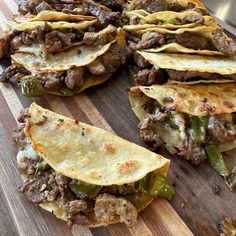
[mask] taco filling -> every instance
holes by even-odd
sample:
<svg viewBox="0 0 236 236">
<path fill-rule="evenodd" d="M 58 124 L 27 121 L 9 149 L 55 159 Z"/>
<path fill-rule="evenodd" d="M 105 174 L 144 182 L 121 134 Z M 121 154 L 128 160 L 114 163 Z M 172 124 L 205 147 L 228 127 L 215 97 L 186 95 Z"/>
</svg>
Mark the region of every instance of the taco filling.
<svg viewBox="0 0 236 236">
<path fill-rule="evenodd" d="M 223 152 L 228 151 L 236 147 L 236 138 L 235 99 L 232 99 L 231 94 L 235 93 L 235 84 L 219 84 L 216 86 L 213 84 L 198 84 L 196 85 L 154 85 L 150 87 L 134 87 L 130 89 L 129 94 L 132 108 L 140 120 L 139 126 L 139 135 L 144 142 L 149 143 L 156 151 L 160 146 L 164 145 L 169 153 L 173 155 L 179 155 L 192 163 L 197 166 L 207 158 L 213 167 L 221 176 L 229 176 L 229 171 L 224 163 L 223 156 Z"/>
<path fill-rule="evenodd" d="M 130 10 L 135 10 L 142 9 L 150 13 L 153 13 L 163 11 L 169 11 L 180 12 L 185 11 L 190 9 L 199 12 L 204 15 L 208 15 L 209 14 L 207 10 L 204 6 L 200 1 L 184 1 L 180 0 L 176 1 L 170 0 L 133 0 L 128 4 L 127 9 Z"/>
<path fill-rule="evenodd" d="M 132 31 L 127 27 L 123 27 L 127 32 L 127 38 L 129 45 L 132 50 L 146 50 L 150 49 L 152 51 L 161 47 L 168 44 L 175 43 L 189 49 L 199 50 L 206 50 L 216 52 L 220 52 L 224 55 L 229 56 L 236 56 L 236 43 L 225 35 L 222 28 L 218 27 L 215 29 L 210 30 L 210 26 L 208 29 L 208 34 L 201 33 L 201 27 L 187 29 L 179 29 L 175 31 L 171 31 L 166 29 L 159 29 L 151 28 L 143 30 L 137 30 L 133 29 Z"/>
<path fill-rule="evenodd" d="M 137 154 L 135 150 L 138 146 L 131 144 L 127 144 L 132 150 L 128 157 L 121 153 L 116 156 L 116 152 L 120 152 L 119 142 L 124 142 L 121 140 L 116 141 L 116 136 L 106 133 L 98 136 L 97 141 L 102 140 L 104 135 L 109 136 L 114 143 L 106 144 L 101 143 L 101 145 L 106 145 L 107 150 L 102 157 L 99 150 L 94 149 L 93 132 L 101 132 L 90 126 L 81 124 L 70 119 L 53 113 L 43 109 L 33 103 L 30 108 L 23 111 L 18 119 L 22 126 L 17 128 L 14 132 L 14 139 L 17 145 L 19 151 L 17 155 L 17 168 L 24 178 L 24 183 L 19 189 L 32 203 L 38 204 L 45 209 L 51 211 L 58 217 L 65 220 L 70 227 L 75 224 L 93 227 L 115 223 L 123 222 L 129 226 L 134 225 L 137 221 L 138 211 L 142 210 L 157 196 L 161 196 L 170 200 L 174 192 L 172 186 L 168 184 L 165 176 L 169 165 L 167 160 L 161 157 L 153 160 L 151 156 L 155 154 L 145 150 L 150 154 L 143 159 L 155 166 L 143 166 L 143 170 L 135 166 L 139 161 L 134 159 Z M 74 155 L 69 158 L 63 157 L 61 153 L 66 153 L 64 149 L 70 147 L 69 143 L 61 145 L 59 139 L 57 142 L 58 147 L 51 146 L 47 141 L 43 144 L 41 139 L 38 135 L 49 135 L 52 131 L 57 138 L 59 133 L 64 137 L 65 133 L 63 126 L 67 129 L 69 124 L 72 124 L 69 129 L 74 130 L 69 135 L 76 135 L 77 142 L 81 140 L 80 150 L 73 150 Z M 118 169 L 120 174 L 116 177 L 116 171 L 108 173 L 110 168 L 113 169 L 113 163 Z M 122 163 L 125 159 L 131 157 L 135 160 L 124 166 Z M 83 143 L 86 139 L 90 140 L 90 147 L 83 146 Z M 82 162 L 73 168 L 73 160 Z M 102 169 L 99 167 L 101 158 L 104 160 Z M 85 158 L 94 158 L 98 161 L 92 160 L 93 163 L 89 164 L 89 159 Z M 115 160 L 116 164 L 111 162 L 109 167 L 108 165 L 111 158 Z M 81 130 L 81 133 L 74 133 L 75 129 Z M 58 157 L 50 157 L 52 152 Z M 87 167 L 89 174 L 83 172 Z M 53 131 L 54 124 L 58 131 Z M 56 155 L 59 145 L 61 150 Z M 96 165 L 96 169 L 88 166 Z M 130 172 L 129 178 L 124 176 Z M 98 171 L 102 176 L 96 176 Z M 131 177 L 136 175 L 145 177 Z M 88 148 L 89 151 L 82 151 Z M 44 154 L 40 154 L 43 149 Z M 77 179 L 75 176 L 81 176 Z M 71 145 L 71 149 L 75 148 Z M 62 171 L 57 171 L 61 168 Z"/>
<path fill-rule="evenodd" d="M 75 94 L 89 87 L 103 82 L 109 78 L 118 68 L 122 64 L 126 61 L 127 52 L 124 37 L 122 31 L 111 25 L 98 32 L 89 31 L 85 32 L 81 30 L 73 29 L 53 30 L 47 23 L 43 23 L 43 26 L 38 26 L 32 31 L 26 30 L 15 35 L 10 42 L 11 47 L 11 51 L 14 51 L 12 57 L 12 65 L 4 71 L 0 78 L 4 82 L 9 82 L 14 75 L 16 80 L 21 86 L 23 95 L 30 96 L 39 96 L 45 93 L 51 93 L 70 96 Z"/>
<path fill-rule="evenodd" d="M 136 85 L 141 85 L 148 86 L 153 84 L 174 83 L 198 83 L 202 82 L 207 83 L 213 82 L 214 83 L 236 81 L 236 75 L 235 58 L 230 58 L 219 56 L 215 56 L 183 54 L 175 54 L 171 53 L 167 54 L 161 53 L 138 51 L 134 57 L 134 61 L 137 66 L 131 67 L 130 72 L 134 81 Z"/>
</svg>

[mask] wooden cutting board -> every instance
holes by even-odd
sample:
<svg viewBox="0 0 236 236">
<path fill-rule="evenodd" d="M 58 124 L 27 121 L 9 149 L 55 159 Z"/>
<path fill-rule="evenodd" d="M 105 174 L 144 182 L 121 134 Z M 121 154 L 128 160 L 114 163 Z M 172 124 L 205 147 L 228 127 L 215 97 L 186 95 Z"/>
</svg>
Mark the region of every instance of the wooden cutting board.
<svg viewBox="0 0 236 236">
<path fill-rule="evenodd" d="M 161 153 L 172 160 L 169 179 L 175 186 L 176 194 L 171 203 L 163 199 L 158 199 L 149 206 L 140 216 L 137 226 L 129 228 L 122 224 L 92 229 L 76 226 L 70 231 L 64 222 L 55 218 L 52 214 L 46 212 L 28 202 L 24 196 L 16 191 L 22 182 L 16 168 L 16 150 L 12 145 L 11 132 L 17 125 L 16 119 L 21 109 L 30 105 L 33 100 L 22 97 L 19 88 L 15 85 L 4 84 L 0 83 L 0 232 L 0 236 L 17 235 L 58 235 L 103 236 L 130 235 L 143 236 L 150 235 L 169 236 L 212 235 L 218 235 L 216 224 L 226 216 L 236 218 L 235 212 L 236 206 L 236 195 L 228 190 L 219 176 L 205 163 L 199 167 L 195 168 L 185 161 L 175 157 L 169 157 L 165 152 Z M 63 98 L 55 96 L 50 96 L 34 99 L 39 105 L 59 113 L 105 129 L 140 145 L 145 146 L 139 139 L 137 132 L 138 121 L 129 107 L 127 90 L 131 85 L 125 68 L 118 71 L 109 81 L 104 84 L 72 98 L 68 97 Z M 3 21 L 10 20 L 12 15 L 18 9 L 15 0 L 0 0 L 0 27 Z M 213 194 L 212 187 L 216 184 L 222 189 L 219 195 Z M 0 71 L 4 69 L 9 62 L 2 61 Z"/>
</svg>

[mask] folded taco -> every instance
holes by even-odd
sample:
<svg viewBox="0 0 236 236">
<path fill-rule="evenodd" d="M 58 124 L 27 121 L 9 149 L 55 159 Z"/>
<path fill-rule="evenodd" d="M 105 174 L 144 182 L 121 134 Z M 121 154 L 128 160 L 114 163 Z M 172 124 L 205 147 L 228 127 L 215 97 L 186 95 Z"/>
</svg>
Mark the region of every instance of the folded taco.
<svg viewBox="0 0 236 236">
<path fill-rule="evenodd" d="M 223 28 L 217 26 L 215 22 L 211 26 L 211 18 L 209 18 L 208 25 L 204 25 L 198 26 L 191 28 L 181 28 L 173 30 L 157 27 L 159 26 L 145 24 L 143 25 L 127 25 L 123 27 L 126 32 L 127 36 L 127 40 L 130 47 L 134 51 L 138 50 L 142 50 L 152 52 L 158 52 L 162 51 L 167 52 L 175 52 L 186 53 L 185 51 L 191 49 L 193 54 L 215 55 L 236 56 L 236 43 L 224 33 Z M 179 50 L 180 47 L 185 49 Z M 171 46 L 174 42 L 175 46 Z"/>
<path fill-rule="evenodd" d="M 203 15 L 207 15 L 209 14 L 203 3 L 200 2 L 202 1 L 196 0 L 133 0 L 129 2 L 128 1 L 126 8 L 124 8 L 128 11 L 139 10 L 141 9 L 146 11 L 150 13 L 153 13 L 163 11 L 183 12 L 187 10 L 193 10 L 198 12 L 202 14 Z"/>
<path fill-rule="evenodd" d="M 23 95 L 30 96 L 39 96 L 48 93 L 70 96 L 82 91 L 87 88 L 101 83 L 107 80 L 117 69 L 125 61 L 127 53 L 124 35 L 123 31 L 119 28 L 110 25 L 98 32 L 83 32 L 82 30 L 70 28 L 74 23 L 77 26 L 86 22 L 73 23 L 65 22 L 59 22 L 47 23 L 35 21 L 25 24 L 36 24 L 37 26 L 32 30 L 23 31 L 22 24 L 16 25 L 17 31 L 22 30 L 21 34 L 12 40 L 18 47 L 11 56 L 12 62 L 12 66 L 5 70 L 0 80 L 7 83 L 14 74 L 17 81 L 21 86 Z M 20 40 L 19 46 L 17 40 L 19 36 Z M 89 20 L 86 24 L 93 24 Z M 52 27 L 59 27 L 59 30 Z M 25 39 L 25 43 L 21 39 Z"/>
<path fill-rule="evenodd" d="M 200 11 L 200 14 L 198 11 L 190 10 L 182 12 L 164 11 L 152 13 L 148 13 L 148 12 L 142 9 L 138 10 L 136 10 L 123 13 L 124 17 L 124 21 L 125 19 L 129 25 L 128 29 L 138 29 L 150 27 L 154 27 L 170 29 L 185 28 L 191 28 L 203 25 L 212 26 L 212 27 L 216 25 L 216 23 L 212 16 L 203 16 Z"/>
<path fill-rule="evenodd" d="M 179 49 L 184 51 L 188 53 L 158 53 L 154 52 L 138 51 L 135 57 L 135 60 L 138 67 L 135 67 L 132 73 L 136 84 L 148 86 L 156 83 L 161 84 L 166 82 L 171 83 L 212 83 L 231 82 L 236 80 L 236 57 L 228 57 L 216 55 L 215 56 L 207 55 L 195 55 L 191 54 L 191 50 L 180 48 Z"/>
<path fill-rule="evenodd" d="M 141 139 L 149 143 L 155 150 L 163 144 L 170 153 L 182 157 L 189 161 L 193 164 L 197 165 L 207 159 L 213 167 L 221 176 L 229 176 L 229 171 L 224 162 L 223 153 L 236 148 L 236 122 L 235 118 L 236 106 L 236 100 L 235 96 L 236 90 L 236 84 L 233 83 L 229 84 L 201 84 L 189 85 L 185 84 L 167 85 L 155 85 L 148 87 L 141 86 L 130 88 L 129 93 L 131 107 L 140 120 L 139 127 L 139 132 Z"/>
<path fill-rule="evenodd" d="M 161 156 L 128 141 L 106 131 L 60 115 L 45 109 L 33 103 L 29 109 L 23 111 L 18 120 L 24 125 L 15 130 L 14 137 L 19 150 L 17 157 L 18 169 L 24 180 L 24 185 L 18 189 L 34 204 L 38 204 L 46 210 L 51 212 L 59 218 L 65 220 L 69 226 L 77 224 L 89 227 L 97 227 L 122 222 L 130 226 L 134 225 L 137 221 L 138 212 L 142 210 L 153 201 L 156 196 L 160 196 L 171 199 L 173 192 L 172 186 L 168 184 L 166 177 L 170 162 Z"/>
<path fill-rule="evenodd" d="M 120 25 L 120 11 L 124 0 L 118 0 L 110 2 L 108 1 L 95 2 L 91 0 L 78 1 L 56 0 L 46 0 L 48 1 L 40 0 L 27 0 L 19 5 L 18 12 L 14 19 L 17 23 L 34 20 L 41 21 L 56 21 L 60 20 L 69 21 L 79 21 L 82 19 L 88 19 L 95 16 L 98 21 L 97 23 L 100 27 L 104 27 L 111 23 L 117 27 L 121 26 Z"/>
</svg>

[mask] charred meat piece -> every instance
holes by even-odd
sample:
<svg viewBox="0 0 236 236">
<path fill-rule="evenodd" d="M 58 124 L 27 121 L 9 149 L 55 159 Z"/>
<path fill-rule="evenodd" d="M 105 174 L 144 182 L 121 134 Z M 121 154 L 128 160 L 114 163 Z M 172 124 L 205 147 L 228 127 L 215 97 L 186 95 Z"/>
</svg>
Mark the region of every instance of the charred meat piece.
<svg viewBox="0 0 236 236">
<path fill-rule="evenodd" d="M 204 72 L 192 71 L 179 71 L 171 69 L 167 69 L 169 70 L 166 70 L 168 75 L 169 76 L 171 80 L 179 81 L 183 81 L 194 80 L 194 78 L 202 78 L 207 80 L 211 80 L 230 79 L 235 80 L 236 78 L 236 74 L 228 75 L 222 75 L 215 73 Z"/>
<path fill-rule="evenodd" d="M 199 50 L 210 49 L 208 50 L 214 49 L 214 48 L 210 40 L 204 37 L 202 37 L 198 35 L 194 35 L 190 33 L 186 32 L 182 33 L 184 34 L 170 34 L 166 35 L 166 43 L 177 43 L 185 47 L 194 49 Z"/>
<path fill-rule="evenodd" d="M 187 15 L 189 16 L 185 16 L 182 23 L 186 24 L 190 23 L 203 24 L 204 24 L 204 17 L 201 15 Z"/>
<path fill-rule="evenodd" d="M 150 63 L 143 58 L 145 57 L 142 57 L 142 56 L 138 54 L 134 54 L 134 60 L 136 64 L 137 64 L 139 68 L 144 68 L 150 65 Z"/>
<path fill-rule="evenodd" d="M 231 39 L 227 38 L 223 31 L 224 29 L 220 27 L 217 27 L 217 28 L 213 34 L 213 36 L 212 40 L 214 45 L 217 49 L 219 51 L 225 54 L 226 55 L 231 56 L 235 56 L 236 54 L 236 42 L 235 42 Z"/>
<path fill-rule="evenodd" d="M 77 88 L 81 88 L 84 82 L 84 77 L 85 69 L 82 67 L 71 67 L 67 72 L 67 76 L 65 78 L 65 83 L 68 88 L 73 89 L 76 87 Z"/>
<path fill-rule="evenodd" d="M 19 188 L 19 192 L 24 193 L 26 196 L 28 200 L 35 204 L 39 204 L 45 202 L 47 199 L 45 192 L 46 191 L 42 191 L 42 188 L 47 185 L 48 180 L 48 176 L 41 176 L 39 177 L 34 179 L 30 179 L 25 182 L 22 187 Z"/>
<path fill-rule="evenodd" d="M 185 159 L 189 161 L 193 164 L 195 165 L 199 165 L 201 163 L 207 158 L 204 147 L 201 143 L 197 143 L 191 140 L 191 137 L 188 142 L 187 149 L 185 150 L 180 150 L 183 152 L 187 152 L 184 156 Z M 179 153 L 180 155 L 182 154 L 180 153 Z"/>
<path fill-rule="evenodd" d="M 101 26 L 104 27 L 110 24 L 111 24 L 117 27 L 120 26 L 120 13 L 118 12 L 110 12 L 106 11 L 98 6 L 96 6 L 90 3 L 84 3 L 83 7 L 86 15 L 91 15 L 97 17 L 98 21 L 99 21 Z"/>
<path fill-rule="evenodd" d="M 130 226 L 134 225 L 137 221 L 137 217 L 138 213 L 136 207 L 132 205 L 129 201 L 123 198 L 119 198 L 109 194 L 103 193 L 105 194 L 100 194 L 96 199 L 95 206 L 94 211 L 95 209 L 95 215 L 97 219 L 98 220 L 105 223 L 110 223 L 116 221 L 118 221 L 123 222 L 129 226 Z"/>
<path fill-rule="evenodd" d="M 100 61 L 101 60 L 97 59 L 96 60 L 89 64 L 87 67 L 90 72 L 91 73 L 97 75 L 103 74 L 107 71 L 106 70 L 104 66 Z"/>
<path fill-rule="evenodd" d="M 129 55 L 129 50 L 125 46 L 121 46 L 117 44 L 113 44 L 107 52 L 99 58 L 100 60 L 100 61 L 105 68 L 106 69 L 106 73 L 112 73 L 116 71 L 120 65 L 124 64 L 125 63 L 127 58 Z"/>
<path fill-rule="evenodd" d="M 58 52 L 70 46 L 71 46 L 72 43 L 76 36 L 74 33 L 63 33 L 59 31 L 52 31 L 54 32 L 47 33 L 45 39 L 44 46 L 46 51 L 50 53 L 53 53 Z"/>
<path fill-rule="evenodd" d="M 165 0 L 138 0 L 136 4 L 135 9 L 143 9 L 150 13 L 154 13 L 156 12 L 169 10 L 168 9 L 167 1 Z"/>
<path fill-rule="evenodd" d="M 227 119 L 224 115 L 213 115 L 215 116 L 210 116 L 208 120 L 207 131 L 209 138 L 209 139 L 218 143 L 223 143 L 235 140 L 236 138 L 236 128 L 235 128 L 233 123 L 228 120 Z"/>
<path fill-rule="evenodd" d="M 155 45 L 157 45 L 157 46 L 165 44 L 165 39 L 164 35 L 157 32 L 153 32 L 151 31 L 143 34 L 141 40 L 136 45 L 132 46 L 132 49 L 135 50 L 139 50 L 149 48 Z"/>
<path fill-rule="evenodd" d="M 153 68 L 151 69 L 147 69 L 139 70 L 137 74 L 134 75 L 135 84 L 138 85 L 142 85 L 149 86 L 157 82 L 158 83 L 162 83 L 164 80 L 163 71 L 164 70 L 160 69 L 157 70 Z"/>
<path fill-rule="evenodd" d="M 86 225 L 90 224 L 90 220 L 86 217 L 87 209 L 88 209 L 87 204 L 87 202 L 83 200 L 75 200 L 69 202 L 67 208 L 66 206 L 67 220 L 67 224 L 70 228 L 73 224 Z"/>
<path fill-rule="evenodd" d="M 33 159 L 29 157 L 25 156 L 24 157 L 19 160 L 21 161 L 18 161 L 17 166 L 17 170 L 18 168 L 19 172 L 27 175 L 33 175 L 35 173 L 36 169 L 36 168 L 38 161 L 37 159 Z"/>
<path fill-rule="evenodd" d="M 5 69 L 1 75 L 0 76 L 0 82 L 9 82 L 12 77 L 18 73 L 21 73 L 26 75 L 27 73 L 28 75 L 28 71 L 24 69 L 24 68 L 14 64 Z"/>
</svg>

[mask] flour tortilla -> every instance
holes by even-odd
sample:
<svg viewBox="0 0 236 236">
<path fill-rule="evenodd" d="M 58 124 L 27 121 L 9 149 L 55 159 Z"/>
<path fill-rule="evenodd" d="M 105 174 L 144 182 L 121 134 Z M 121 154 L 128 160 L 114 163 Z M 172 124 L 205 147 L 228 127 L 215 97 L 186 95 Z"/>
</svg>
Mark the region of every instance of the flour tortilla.
<svg viewBox="0 0 236 236">
<path fill-rule="evenodd" d="M 203 55 L 180 54 L 168 53 L 158 53 L 143 51 L 136 51 L 143 57 L 153 65 L 165 69 L 172 69 L 180 71 L 193 71 L 213 73 L 217 73 L 221 75 L 231 75 L 236 73 L 236 57 L 211 56 Z"/>
<path fill-rule="evenodd" d="M 141 179 L 151 171 L 166 176 L 169 166 L 169 161 L 163 157 L 135 144 L 129 142 L 117 136 L 99 128 L 82 123 L 47 110 L 33 103 L 29 109 L 29 118 L 25 130 L 26 136 L 30 139 L 33 148 L 43 159 L 47 161 L 54 170 L 68 177 L 81 180 L 91 184 L 106 186 L 115 184 L 118 185 L 126 184 L 135 182 Z M 42 123 L 40 121 L 45 118 L 43 116 L 47 117 L 46 122 Z M 64 119 L 63 123 L 58 119 Z M 81 134 L 83 130 L 84 135 Z"/>
<path fill-rule="evenodd" d="M 153 85 L 149 87 L 140 86 L 134 87 L 129 90 L 129 96 L 131 107 L 140 120 L 144 119 L 147 115 L 147 112 L 143 109 L 143 105 L 148 98 L 151 98 L 157 101 L 162 106 L 171 108 L 175 108 L 178 113 L 179 111 L 178 121 L 179 127 L 183 127 L 179 130 L 185 130 L 185 120 L 180 118 L 183 113 L 193 116 L 201 116 L 223 114 L 236 112 L 236 83 L 230 83 L 228 84 L 191 84 L 159 85 Z M 159 134 L 165 141 L 165 142 L 177 147 L 181 146 L 182 140 L 183 138 L 180 131 L 173 130 L 172 134 L 160 125 L 156 129 Z M 236 141 L 234 141 L 219 145 L 218 149 L 222 152 L 228 151 L 236 148 Z M 173 102 L 164 102 L 164 97 L 169 97 L 173 99 Z"/>
</svg>

